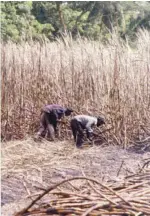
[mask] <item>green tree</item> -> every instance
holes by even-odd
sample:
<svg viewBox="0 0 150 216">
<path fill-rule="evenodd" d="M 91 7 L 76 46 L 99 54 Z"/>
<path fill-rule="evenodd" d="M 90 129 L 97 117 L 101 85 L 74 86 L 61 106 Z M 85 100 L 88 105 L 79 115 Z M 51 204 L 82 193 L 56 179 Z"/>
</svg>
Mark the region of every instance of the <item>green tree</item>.
<svg viewBox="0 0 150 216">
<path fill-rule="evenodd" d="M 18 42 L 22 40 L 38 39 L 42 37 L 44 35 L 48 37 L 49 36 L 50 37 L 53 29 L 51 25 L 49 24 L 42 25 L 37 21 L 32 13 L 32 2 L 2 2 L 1 5 L 1 27 L 2 39 L 5 41 L 10 40 L 10 39 L 15 42 Z"/>
<path fill-rule="evenodd" d="M 24 2 L 1 2 L 1 31 L 2 39 L 6 41 L 11 40 L 17 42 L 24 40 L 40 40 L 43 38 L 47 38 L 53 40 L 57 37 L 67 33 L 71 33 L 74 39 L 79 34 L 84 37 L 90 38 L 95 40 L 99 39 L 103 40 L 107 40 L 111 36 L 111 32 L 115 31 L 124 39 L 127 37 L 134 40 L 137 32 L 139 28 L 145 28 L 150 29 L 150 2 L 124 2 L 120 1 L 116 2 L 86 1 L 81 2 L 77 1 L 70 1 L 66 2 L 62 1 L 55 2 L 45 1 L 46 2 L 40 1 L 26 1 Z"/>
</svg>

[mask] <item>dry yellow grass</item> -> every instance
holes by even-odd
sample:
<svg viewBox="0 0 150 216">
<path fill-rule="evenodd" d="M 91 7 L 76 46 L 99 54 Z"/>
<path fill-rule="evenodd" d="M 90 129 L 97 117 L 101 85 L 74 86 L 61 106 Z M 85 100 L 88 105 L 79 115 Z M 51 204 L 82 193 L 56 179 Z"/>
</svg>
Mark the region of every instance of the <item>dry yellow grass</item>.
<svg viewBox="0 0 150 216">
<path fill-rule="evenodd" d="M 2 49 L 2 133 L 5 138 L 10 139 L 21 138 L 26 136 L 26 134 L 32 134 L 37 130 L 40 111 L 41 107 L 45 104 L 52 103 L 58 103 L 64 106 L 69 106 L 76 110 L 74 114 L 78 113 L 102 115 L 106 118 L 107 127 L 112 126 L 113 130 L 106 135 L 107 139 L 109 143 L 114 143 L 121 144 L 125 146 L 137 139 L 145 138 L 150 122 L 150 33 L 144 30 L 139 33 L 137 41 L 137 47 L 133 49 L 129 47 L 128 43 L 122 43 L 114 34 L 108 44 L 104 45 L 99 42 L 84 40 L 80 38 L 75 41 L 68 37 L 53 43 L 43 43 L 43 44 L 31 42 L 18 45 L 11 43 L 3 44 Z"/>
</svg>

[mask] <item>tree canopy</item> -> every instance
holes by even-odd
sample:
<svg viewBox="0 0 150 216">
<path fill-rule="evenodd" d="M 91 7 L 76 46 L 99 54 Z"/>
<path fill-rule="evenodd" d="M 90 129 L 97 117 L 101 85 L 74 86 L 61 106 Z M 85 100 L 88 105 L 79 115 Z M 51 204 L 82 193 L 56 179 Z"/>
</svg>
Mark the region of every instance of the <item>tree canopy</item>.
<svg viewBox="0 0 150 216">
<path fill-rule="evenodd" d="M 139 28 L 143 28 L 150 29 L 150 2 L 139 2 L 131 1 L 133 2 L 112 1 L 108 2 L 108 1 L 103 2 L 103 1 L 60 1 L 53 2 L 43 1 L 33 1 L 16 2 L 9 1 L 5 2 L 1 2 L 1 32 L 2 40 L 5 41 L 11 40 L 15 42 L 19 42 L 23 40 L 40 40 L 44 38 L 51 40 L 55 40 L 58 36 L 69 33 L 75 38 L 79 35 L 85 37 L 95 40 L 101 39 L 104 40 L 110 37 L 111 32 L 115 31 L 124 39 L 127 37 L 133 40 L 135 37 L 136 33 Z"/>
</svg>

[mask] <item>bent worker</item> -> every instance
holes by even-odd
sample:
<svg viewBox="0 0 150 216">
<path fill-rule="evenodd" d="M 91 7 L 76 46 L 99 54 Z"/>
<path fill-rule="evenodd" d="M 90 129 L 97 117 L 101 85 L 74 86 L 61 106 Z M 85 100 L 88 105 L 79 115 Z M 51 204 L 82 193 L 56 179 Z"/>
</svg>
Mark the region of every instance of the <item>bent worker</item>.
<svg viewBox="0 0 150 216">
<path fill-rule="evenodd" d="M 48 132 L 48 138 L 51 138 L 49 139 L 54 140 L 54 133 L 57 134 L 57 126 L 58 122 L 62 117 L 72 115 L 70 114 L 74 111 L 71 109 L 67 108 L 63 108 L 62 106 L 55 104 L 51 104 L 43 107 L 41 111 L 40 123 L 40 127 L 36 137 L 37 140 L 40 137 L 45 137 L 47 130 Z"/>
<path fill-rule="evenodd" d="M 86 132 L 87 137 L 91 142 L 93 134 L 93 130 L 92 127 L 95 126 L 99 127 L 101 125 L 106 123 L 102 117 L 96 117 L 85 115 L 76 115 L 71 121 L 71 127 L 74 139 L 75 143 L 76 141 L 76 145 L 79 149 L 82 145 L 84 140 L 83 141 L 84 135 L 84 129 Z"/>
</svg>

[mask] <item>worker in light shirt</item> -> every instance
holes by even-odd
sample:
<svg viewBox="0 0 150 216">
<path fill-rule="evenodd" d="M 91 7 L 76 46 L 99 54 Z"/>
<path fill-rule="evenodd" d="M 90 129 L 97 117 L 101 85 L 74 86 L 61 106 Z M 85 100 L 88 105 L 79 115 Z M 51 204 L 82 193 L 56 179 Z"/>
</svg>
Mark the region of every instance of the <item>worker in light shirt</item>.
<svg viewBox="0 0 150 216">
<path fill-rule="evenodd" d="M 76 115 L 78 116 L 74 116 L 71 121 L 71 127 L 74 139 L 75 143 L 76 141 L 76 145 L 79 149 L 82 146 L 83 142 L 84 135 L 84 131 L 86 131 L 87 138 L 90 140 L 92 140 L 93 133 L 93 129 L 91 129 L 95 126 L 99 127 L 100 126 L 106 123 L 102 117 L 95 117 L 87 115 Z"/>
</svg>

